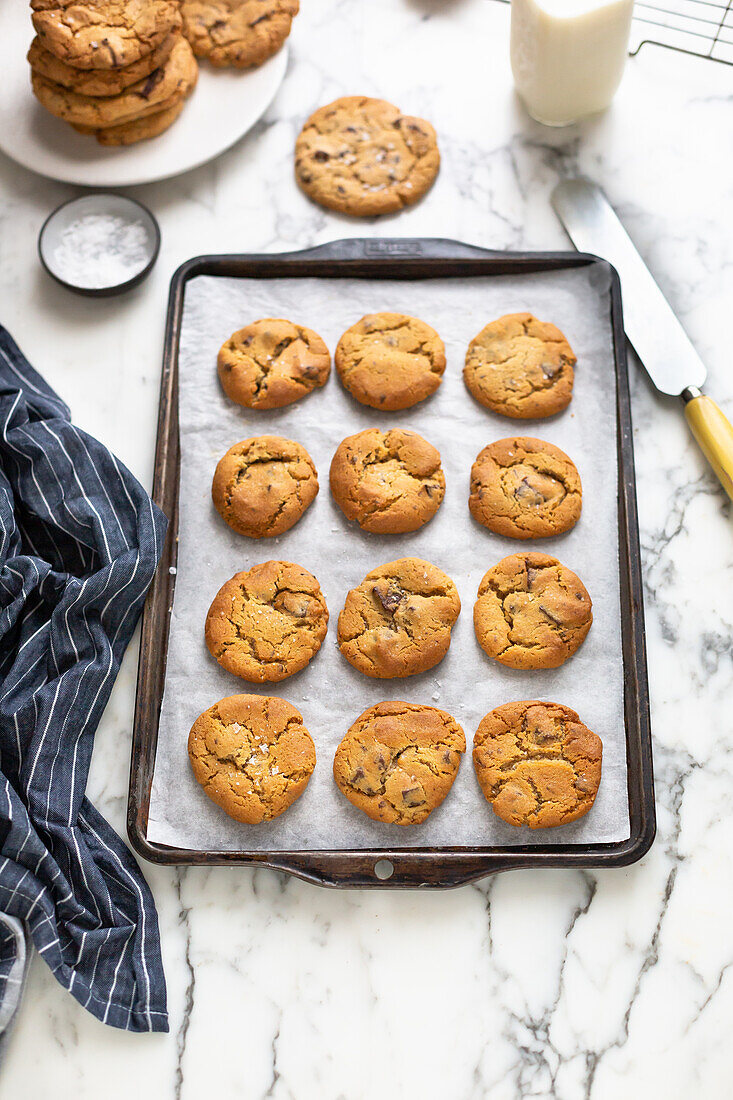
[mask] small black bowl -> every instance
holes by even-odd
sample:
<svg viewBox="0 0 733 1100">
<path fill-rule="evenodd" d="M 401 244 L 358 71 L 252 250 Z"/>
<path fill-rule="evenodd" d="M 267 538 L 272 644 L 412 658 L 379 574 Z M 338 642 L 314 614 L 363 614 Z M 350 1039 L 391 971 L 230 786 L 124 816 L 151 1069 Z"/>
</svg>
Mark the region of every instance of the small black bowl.
<svg viewBox="0 0 733 1100">
<path fill-rule="evenodd" d="M 151 271 L 158 257 L 161 240 L 160 228 L 156 219 L 149 209 L 136 200 L 110 192 L 95 192 L 64 202 L 49 215 L 41 228 L 38 239 L 38 250 L 41 263 L 46 271 L 57 283 L 78 294 L 93 297 L 104 297 L 116 295 L 131 289 L 141 283 Z M 117 215 L 132 223 L 142 223 L 145 228 L 149 247 L 144 266 L 118 284 L 98 286 L 80 285 L 67 281 L 54 264 L 54 249 L 61 237 L 62 233 L 81 217 L 88 214 Z"/>
</svg>

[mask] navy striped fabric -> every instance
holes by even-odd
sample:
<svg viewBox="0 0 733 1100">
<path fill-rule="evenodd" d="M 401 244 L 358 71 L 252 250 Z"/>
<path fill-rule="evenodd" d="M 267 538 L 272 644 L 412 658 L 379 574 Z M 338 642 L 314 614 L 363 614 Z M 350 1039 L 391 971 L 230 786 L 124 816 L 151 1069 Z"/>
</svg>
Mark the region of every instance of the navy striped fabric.
<svg viewBox="0 0 733 1100">
<path fill-rule="evenodd" d="M 26 361 L 7 332 L 0 326 L 0 911 L 24 921 L 37 950 L 59 980 L 87 1009 L 106 1024 L 137 1031 L 166 1031 L 168 1027 L 157 918 L 151 893 L 129 850 L 84 796 L 94 736 L 161 553 L 166 521 L 141 486 L 106 448 L 71 424 L 68 409 Z M 0 936 L 0 1005 L 14 995 L 11 977 L 17 962 L 10 936 Z"/>
</svg>

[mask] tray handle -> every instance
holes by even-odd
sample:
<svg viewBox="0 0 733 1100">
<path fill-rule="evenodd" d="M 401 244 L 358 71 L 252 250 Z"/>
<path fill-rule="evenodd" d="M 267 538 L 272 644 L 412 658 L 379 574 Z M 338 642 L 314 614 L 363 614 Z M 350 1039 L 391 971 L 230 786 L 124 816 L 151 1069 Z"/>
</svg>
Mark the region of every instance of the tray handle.
<svg viewBox="0 0 733 1100">
<path fill-rule="evenodd" d="M 459 260 L 475 258 L 483 259 L 506 255 L 501 252 L 445 238 L 397 238 L 379 237 L 363 238 L 356 237 L 335 240 L 296 252 L 276 254 L 279 260 L 290 256 L 302 259 L 323 259 L 344 262 L 356 262 L 372 259 L 394 258 L 402 260 L 412 258 Z"/>
<path fill-rule="evenodd" d="M 312 852 L 302 861 L 296 853 L 269 853 L 262 862 L 271 868 L 289 872 L 318 885 L 332 887 L 412 888 L 458 887 L 498 872 L 523 866 L 522 855 L 492 859 L 484 854 L 447 855 L 442 859 L 436 859 L 436 850 L 419 852 L 404 850 L 393 851 L 349 853 L 347 859 L 342 852 Z"/>
</svg>

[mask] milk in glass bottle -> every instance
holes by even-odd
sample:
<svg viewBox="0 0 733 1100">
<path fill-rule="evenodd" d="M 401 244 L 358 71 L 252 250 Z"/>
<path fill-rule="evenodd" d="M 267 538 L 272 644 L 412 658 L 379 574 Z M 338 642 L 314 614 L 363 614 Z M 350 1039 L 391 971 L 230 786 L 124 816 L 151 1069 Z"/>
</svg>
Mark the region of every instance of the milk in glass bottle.
<svg viewBox="0 0 733 1100">
<path fill-rule="evenodd" d="M 511 0 L 511 61 L 516 87 L 529 112 L 537 121 L 554 126 L 567 125 L 608 106 L 620 82 L 626 61 L 633 6 L 633 0 Z"/>
</svg>

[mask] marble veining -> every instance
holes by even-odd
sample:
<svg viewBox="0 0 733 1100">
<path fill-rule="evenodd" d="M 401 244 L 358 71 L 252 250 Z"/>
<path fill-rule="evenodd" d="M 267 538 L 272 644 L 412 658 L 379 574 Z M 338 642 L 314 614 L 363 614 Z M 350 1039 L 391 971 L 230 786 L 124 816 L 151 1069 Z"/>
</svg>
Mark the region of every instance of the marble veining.
<svg viewBox="0 0 733 1100">
<path fill-rule="evenodd" d="M 260 1100 L 358 1100 L 399 1095 L 458 1100 L 673 1098 L 730 1096 L 733 933 L 730 920 L 733 832 L 733 567 L 731 509 L 692 442 L 676 401 L 659 397 L 632 361 L 631 376 L 655 757 L 659 838 L 641 864 L 614 871 L 514 872 L 446 893 L 329 892 L 265 870 L 145 868 L 158 903 L 172 1028 L 168 1036 L 135 1036 L 104 1029 L 63 992 L 36 959 L 21 1016 L 0 1075 L 0 1095 L 25 1100 L 171 1097 L 186 1100 L 212 1095 Z M 733 290 L 729 68 L 646 46 L 632 61 L 611 111 L 570 130 L 548 131 L 528 120 L 512 93 L 508 61 L 508 6 L 482 0 L 306 0 L 294 26 L 289 74 L 269 112 L 247 139 L 216 161 L 178 179 L 132 190 L 159 216 L 164 240 L 157 268 L 146 284 L 123 299 L 98 302 L 72 297 L 47 279 L 36 260 L 35 237 L 48 210 L 75 192 L 0 161 L 0 315 L 30 358 L 71 405 L 76 422 L 100 437 L 150 485 L 167 283 L 178 264 L 196 253 L 298 248 L 348 235 L 442 235 L 496 248 L 562 249 L 567 243 L 547 201 L 558 176 L 580 170 L 602 183 L 709 368 L 709 391 L 733 414 L 729 318 Z M 321 211 L 299 194 L 292 177 L 292 147 L 304 115 L 339 94 L 379 94 L 435 123 L 444 165 L 427 200 L 399 216 L 361 222 Z M 89 795 L 123 833 L 136 656 L 132 645 L 98 733 Z"/>
</svg>

